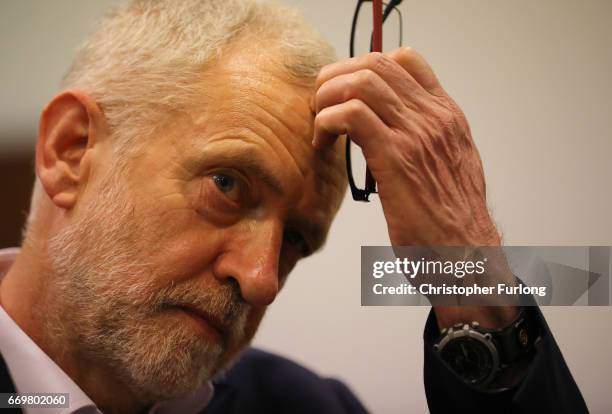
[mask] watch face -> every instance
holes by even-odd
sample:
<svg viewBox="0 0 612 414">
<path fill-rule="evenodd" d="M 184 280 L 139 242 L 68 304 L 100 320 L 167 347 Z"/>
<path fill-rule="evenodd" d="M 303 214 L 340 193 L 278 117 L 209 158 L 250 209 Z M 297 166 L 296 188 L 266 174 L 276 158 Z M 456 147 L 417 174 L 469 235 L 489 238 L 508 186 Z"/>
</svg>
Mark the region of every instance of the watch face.
<svg viewBox="0 0 612 414">
<path fill-rule="evenodd" d="M 467 382 L 473 385 L 479 385 L 488 379 L 495 369 L 494 359 L 490 349 L 481 340 L 469 337 L 460 337 L 452 340 L 445 345 L 440 351 L 440 356 L 446 363 L 450 365 L 450 368 Z"/>
</svg>

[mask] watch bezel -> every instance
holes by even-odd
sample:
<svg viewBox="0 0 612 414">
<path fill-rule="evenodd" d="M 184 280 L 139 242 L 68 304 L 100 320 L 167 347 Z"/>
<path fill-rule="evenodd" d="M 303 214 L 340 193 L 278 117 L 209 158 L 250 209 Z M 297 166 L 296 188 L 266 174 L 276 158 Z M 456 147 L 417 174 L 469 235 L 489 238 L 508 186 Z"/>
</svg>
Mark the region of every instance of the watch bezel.
<svg viewBox="0 0 612 414">
<path fill-rule="evenodd" d="M 442 331 L 442 337 L 440 341 L 433 346 L 434 350 L 438 352 L 442 356 L 441 351 L 452 342 L 465 340 L 467 338 L 473 339 L 482 344 L 490 353 L 492 363 L 492 367 L 485 379 L 477 383 L 473 383 L 469 381 L 459 372 L 453 371 L 457 375 L 463 379 L 465 383 L 478 388 L 485 387 L 494 380 L 498 371 L 500 370 L 500 359 L 498 350 L 493 341 L 491 333 L 481 333 L 474 329 L 479 325 L 475 321 L 471 324 L 458 324 Z"/>
</svg>

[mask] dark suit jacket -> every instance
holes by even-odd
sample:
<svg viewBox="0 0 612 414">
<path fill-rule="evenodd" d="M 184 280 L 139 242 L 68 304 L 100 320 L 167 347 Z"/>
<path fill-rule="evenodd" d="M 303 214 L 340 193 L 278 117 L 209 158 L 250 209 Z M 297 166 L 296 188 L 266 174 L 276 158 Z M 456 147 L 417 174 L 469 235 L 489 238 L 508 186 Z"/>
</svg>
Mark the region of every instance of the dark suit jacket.
<svg viewBox="0 0 612 414">
<path fill-rule="evenodd" d="M 432 311 L 429 316 L 425 330 L 425 360 L 424 375 L 426 396 L 431 413 L 502 413 L 579 414 L 588 412 L 584 401 L 573 379 L 557 345 L 538 308 L 528 308 L 540 326 L 542 338 L 538 345 L 538 349 L 522 382 L 514 388 L 503 392 L 489 393 L 474 391 L 449 371 L 430 346 L 439 331 Z M 288 360 L 260 350 L 249 349 L 221 380 L 216 381 L 214 398 L 202 414 L 272 414 L 276 413 L 299 414 L 333 414 L 364 413 L 368 412 L 352 392 L 342 383 L 333 379 L 323 378 Z M 0 392 L 14 392 L 14 387 L 3 360 L 0 357 Z M 406 390 L 407 395 L 421 393 L 421 389 Z"/>
</svg>

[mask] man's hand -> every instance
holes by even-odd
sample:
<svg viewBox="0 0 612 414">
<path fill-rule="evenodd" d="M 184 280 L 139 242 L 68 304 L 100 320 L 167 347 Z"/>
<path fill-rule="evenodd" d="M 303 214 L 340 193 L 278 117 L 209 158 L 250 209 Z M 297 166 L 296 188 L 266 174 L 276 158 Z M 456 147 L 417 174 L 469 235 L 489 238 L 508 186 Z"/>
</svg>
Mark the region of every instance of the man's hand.
<svg viewBox="0 0 612 414">
<path fill-rule="evenodd" d="M 468 123 L 462 111 L 442 87 L 429 65 L 422 56 L 412 49 L 403 47 L 389 54 L 373 53 L 337 62 L 323 68 L 316 81 L 316 94 L 311 106 L 316 113 L 313 145 L 318 149 L 331 144 L 339 135 L 348 134 L 353 142 L 360 146 L 372 174 L 376 180 L 392 246 L 448 246 L 500 246 L 500 238 L 489 214 L 486 202 L 486 189 L 481 159 L 472 139 Z M 502 325 L 512 320 L 517 311 L 512 308 L 437 308 L 436 312 L 441 328 L 457 321 L 476 320 L 489 325 Z"/>
<path fill-rule="evenodd" d="M 467 121 L 461 110 L 443 89 L 427 62 L 412 48 L 400 48 L 389 54 L 373 53 L 337 62 L 323 68 L 316 82 L 317 90 L 313 107 L 316 112 L 314 145 L 319 148 L 329 144 L 339 135 L 347 133 L 353 142 L 360 146 L 369 167 L 377 183 L 392 245 L 497 245 L 501 242 L 487 210 L 484 175 L 480 158 L 472 139 Z"/>
</svg>

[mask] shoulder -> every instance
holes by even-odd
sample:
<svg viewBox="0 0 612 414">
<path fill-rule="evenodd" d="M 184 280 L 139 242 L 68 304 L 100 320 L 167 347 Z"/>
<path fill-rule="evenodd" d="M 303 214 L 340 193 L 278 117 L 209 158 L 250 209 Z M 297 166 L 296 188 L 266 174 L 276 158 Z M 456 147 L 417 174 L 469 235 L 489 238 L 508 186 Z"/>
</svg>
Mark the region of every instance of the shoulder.
<svg viewBox="0 0 612 414">
<path fill-rule="evenodd" d="M 215 384 L 216 391 L 225 388 L 231 389 L 233 395 L 231 399 L 234 408 L 243 407 L 251 412 L 290 412 L 295 414 L 302 413 L 366 413 L 365 409 L 356 397 L 345 384 L 335 379 L 322 377 L 301 365 L 288 359 L 272 353 L 250 347 L 245 351 L 231 368 Z M 239 408 L 236 412 L 242 412 Z"/>
<path fill-rule="evenodd" d="M 280 386 L 289 385 L 297 383 L 320 382 L 323 378 L 312 371 L 297 363 L 291 360 L 276 354 L 255 348 L 247 348 L 242 354 L 233 366 L 227 371 L 227 378 L 240 381 L 256 378 L 260 381 L 264 380 L 274 382 L 280 378 L 284 379 L 284 384 L 277 384 Z"/>
</svg>

